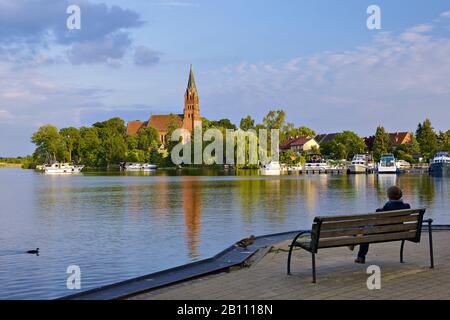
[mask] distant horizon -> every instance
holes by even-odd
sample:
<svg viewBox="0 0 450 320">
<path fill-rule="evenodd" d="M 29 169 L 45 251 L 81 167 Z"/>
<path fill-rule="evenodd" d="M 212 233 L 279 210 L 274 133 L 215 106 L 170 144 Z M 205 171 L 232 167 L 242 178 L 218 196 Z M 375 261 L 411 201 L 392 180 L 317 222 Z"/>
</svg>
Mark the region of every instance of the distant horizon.
<svg viewBox="0 0 450 320">
<path fill-rule="evenodd" d="M 387 132 L 415 132 L 417 125 L 429 117 L 436 132 L 449 130 L 448 117 L 450 108 L 450 4 L 439 1 L 399 3 L 385 0 L 375 1 L 381 10 L 381 30 L 369 30 L 366 25 L 368 7 L 374 1 L 362 0 L 349 0 L 344 3 L 322 0 L 312 2 L 288 0 L 282 2 L 271 0 L 261 6 L 257 0 L 218 2 L 203 0 L 155 0 L 151 1 L 91 0 L 17 0 L 12 3 L 0 2 L 0 155 L 5 158 L 31 154 L 34 148 L 30 140 L 31 134 L 44 124 L 53 124 L 59 128 L 87 126 L 117 116 L 126 121 L 147 119 L 152 114 L 179 114 L 183 109 L 183 99 L 189 67 L 193 63 L 200 99 L 200 114 L 210 120 L 229 119 L 238 126 L 240 119 L 250 115 L 258 123 L 269 110 L 286 110 L 286 121 L 313 129 L 318 133 L 332 133 L 350 130 L 363 137 L 373 135 L 378 125 L 383 125 Z M 66 9 L 69 4 L 79 4 L 81 11 L 81 30 L 66 30 Z"/>
</svg>

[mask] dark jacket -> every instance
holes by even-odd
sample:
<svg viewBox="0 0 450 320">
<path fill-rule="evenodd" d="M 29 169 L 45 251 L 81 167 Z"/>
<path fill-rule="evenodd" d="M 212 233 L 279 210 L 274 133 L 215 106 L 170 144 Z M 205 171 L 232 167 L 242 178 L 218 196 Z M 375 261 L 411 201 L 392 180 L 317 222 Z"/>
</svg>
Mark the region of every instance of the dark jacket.
<svg viewBox="0 0 450 320">
<path fill-rule="evenodd" d="M 376 210 L 377 212 L 390 211 L 400 210 L 409 209 L 411 208 L 409 204 L 408 203 L 404 203 L 403 200 L 390 200 L 381 208 Z"/>
</svg>

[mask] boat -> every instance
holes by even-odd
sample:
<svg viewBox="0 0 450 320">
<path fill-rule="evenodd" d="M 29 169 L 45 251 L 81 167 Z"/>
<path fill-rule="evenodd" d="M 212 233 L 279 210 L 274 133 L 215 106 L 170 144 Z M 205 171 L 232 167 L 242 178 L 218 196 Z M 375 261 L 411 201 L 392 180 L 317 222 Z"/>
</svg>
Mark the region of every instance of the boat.
<svg viewBox="0 0 450 320">
<path fill-rule="evenodd" d="M 151 164 L 145 163 L 141 165 L 141 170 L 148 171 L 157 170 L 157 165 L 155 165 Z"/>
<path fill-rule="evenodd" d="M 126 162 L 128 163 L 121 163 L 120 166 L 122 170 L 131 171 L 150 171 L 157 170 L 157 165 L 155 165 L 147 163 L 131 163 Z"/>
<path fill-rule="evenodd" d="M 356 154 L 353 158 L 348 168 L 348 173 L 354 174 L 363 173 L 367 173 L 369 170 L 368 159 L 366 155 L 360 154 Z"/>
<path fill-rule="evenodd" d="M 122 169 L 130 171 L 136 171 L 141 170 L 141 164 L 137 163 L 122 163 L 121 166 Z"/>
<path fill-rule="evenodd" d="M 450 158 L 449 153 L 444 151 L 441 151 L 436 153 L 433 159 L 430 164 L 429 171 L 430 174 L 434 176 L 450 176 Z"/>
<path fill-rule="evenodd" d="M 409 169 L 411 168 L 411 164 L 408 162 L 404 160 L 398 160 L 397 163 L 397 167 L 401 170 Z"/>
<path fill-rule="evenodd" d="M 381 157 L 377 167 L 377 173 L 380 174 L 395 174 L 399 173 L 399 169 L 397 165 L 396 160 L 393 154 L 386 154 Z"/>
<path fill-rule="evenodd" d="M 271 161 L 271 162 L 261 167 L 260 171 L 261 175 L 280 175 L 281 173 L 281 166 L 279 162 L 277 161 Z"/>
<path fill-rule="evenodd" d="M 74 165 L 67 163 L 60 163 L 56 162 L 52 164 L 45 164 L 44 167 L 44 172 L 47 174 L 76 174 L 81 172 L 84 167 L 85 166 L 79 165 Z"/>
<path fill-rule="evenodd" d="M 306 171 L 315 171 L 324 172 L 330 169 L 330 167 L 325 159 L 323 159 L 321 155 L 317 154 L 311 154 L 305 164 L 304 169 Z"/>
</svg>

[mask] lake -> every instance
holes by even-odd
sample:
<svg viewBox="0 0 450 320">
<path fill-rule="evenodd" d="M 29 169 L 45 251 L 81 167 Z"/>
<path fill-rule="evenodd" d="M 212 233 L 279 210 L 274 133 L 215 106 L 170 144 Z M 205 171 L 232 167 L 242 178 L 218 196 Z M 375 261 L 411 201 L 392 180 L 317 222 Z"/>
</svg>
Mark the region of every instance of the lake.
<svg viewBox="0 0 450 320">
<path fill-rule="evenodd" d="M 71 176 L 49 176 L 29 170 L 13 169 L 0 169 L 0 299 L 49 299 L 80 292 L 66 289 L 67 267 L 74 264 L 81 268 L 81 291 L 139 276 L 212 256 L 237 241 L 252 234 L 259 235 L 310 228 L 314 216 L 371 212 L 384 204 L 386 188 L 397 183 L 404 191 L 404 199 L 414 207 L 427 207 L 426 217 L 434 218 L 436 224 L 450 224 L 450 178 L 432 178 L 425 174 L 385 175 L 295 175 L 276 177 L 262 177 L 245 171 L 243 175 L 232 175 L 218 171 L 184 171 L 179 176 L 176 171 L 159 171 L 155 174 L 141 175 L 126 175 L 122 173 L 89 173 Z M 40 256 L 22 253 L 40 247 Z"/>
</svg>

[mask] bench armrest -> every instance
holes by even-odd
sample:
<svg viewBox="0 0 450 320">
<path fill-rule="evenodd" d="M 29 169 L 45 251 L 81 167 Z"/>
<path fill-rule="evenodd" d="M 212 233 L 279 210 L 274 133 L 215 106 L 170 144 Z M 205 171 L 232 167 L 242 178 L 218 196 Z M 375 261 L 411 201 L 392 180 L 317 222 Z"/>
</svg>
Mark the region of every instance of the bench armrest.
<svg viewBox="0 0 450 320">
<path fill-rule="evenodd" d="M 294 238 L 292 242 L 291 246 L 293 246 L 299 237 L 305 234 L 311 234 L 312 232 L 312 230 L 305 230 L 300 232 L 294 237 Z"/>
</svg>

